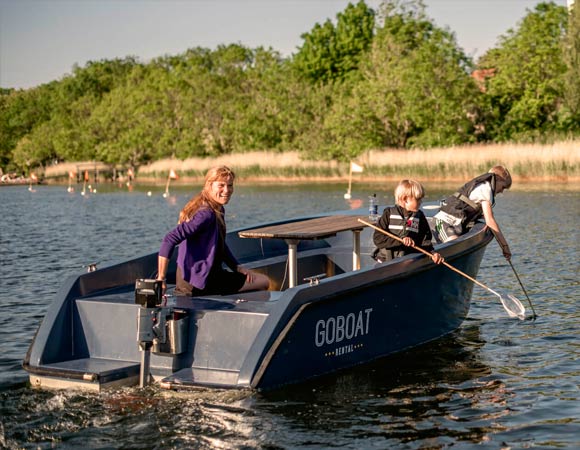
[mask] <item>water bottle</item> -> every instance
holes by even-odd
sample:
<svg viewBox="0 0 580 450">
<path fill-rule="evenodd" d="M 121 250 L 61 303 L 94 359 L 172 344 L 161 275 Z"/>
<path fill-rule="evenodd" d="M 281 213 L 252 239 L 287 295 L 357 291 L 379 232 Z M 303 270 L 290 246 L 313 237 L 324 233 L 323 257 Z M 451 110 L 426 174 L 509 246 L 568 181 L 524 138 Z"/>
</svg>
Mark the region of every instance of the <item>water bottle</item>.
<svg viewBox="0 0 580 450">
<path fill-rule="evenodd" d="M 377 221 L 379 217 L 378 212 L 378 206 L 376 196 L 376 194 L 371 195 L 373 196 L 369 196 L 369 215 L 368 217 L 371 222 L 375 222 Z"/>
</svg>

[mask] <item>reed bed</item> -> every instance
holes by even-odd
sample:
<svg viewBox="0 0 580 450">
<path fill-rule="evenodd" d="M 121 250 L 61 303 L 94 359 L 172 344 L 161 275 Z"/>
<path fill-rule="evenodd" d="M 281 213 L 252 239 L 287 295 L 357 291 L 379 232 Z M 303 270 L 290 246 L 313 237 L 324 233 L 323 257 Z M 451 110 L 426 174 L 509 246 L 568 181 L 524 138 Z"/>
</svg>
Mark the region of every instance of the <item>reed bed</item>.
<svg viewBox="0 0 580 450">
<path fill-rule="evenodd" d="M 415 177 L 423 180 L 440 181 L 464 180 L 487 171 L 493 165 L 500 164 L 509 168 L 514 179 L 521 181 L 548 181 L 553 180 L 569 182 L 580 181 L 580 140 L 571 140 L 548 144 L 487 144 L 418 150 L 377 149 L 368 151 L 354 160 L 364 168 L 364 173 L 355 175 L 367 181 L 382 179 L 398 179 L 402 177 Z M 138 181 L 159 182 L 166 180 L 170 169 L 176 171 L 181 180 L 202 179 L 208 169 L 216 165 L 227 165 L 235 170 L 240 180 L 253 182 L 312 181 L 342 181 L 349 177 L 349 163 L 330 161 L 312 161 L 303 159 L 298 152 L 255 151 L 244 153 L 236 153 L 213 158 L 189 158 L 185 160 L 165 159 L 140 167 L 137 173 Z M 48 178 L 57 178 L 75 169 L 77 162 L 48 167 L 44 176 Z"/>
<path fill-rule="evenodd" d="M 302 176 L 308 174 L 322 174 L 326 175 L 341 174 L 344 164 L 333 161 L 311 161 L 302 159 L 299 153 L 292 151 L 281 153 L 269 151 L 256 151 L 244 153 L 236 153 L 213 158 L 189 158 L 183 161 L 168 159 L 160 160 L 139 169 L 139 175 L 166 175 L 171 169 L 178 170 L 185 174 L 204 173 L 210 168 L 219 165 L 226 165 L 232 168 L 257 175 L 261 174 L 265 175 L 278 173 L 286 175 Z"/>
<path fill-rule="evenodd" d="M 530 144 L 504 144 L 476 145 L 446 148 L 437 148 L 426 151 L 416 150 L 403 151 L 397 150 L 370 151 L 360 159 L 371 174 L 402 176 L 413 175 L 432 180 L 442 180 L 465 179 L 486 171 L 494 165 L 503 165 L 509 169 L 515 179 L 547 180 L 551 179 L 572 180 L 580 178 L 580 141 L 567 141 L 548 145 Z"/>
<path fill-rule="evenodd" d="M 433 180 L 461 180 L 487 171 L 492 165 L 501 164 L 509 168 L 514 178 L 541 180 L 557 179 L 562 180 L 580 180 L 580 140 L 546 144 L 498 144 L 465 146 L 424 150 L 407 150 L 379 149 L 367 151 L 355 160 L 363 166 L 365 179 L 391 177 L 413 176 Z M 332 161 L 315 161 L 303 160 L 298 152 L 277 153 L 273 152 L 250 152 L 239 154 L 233 154 L 216 158 L 190 158 L 183 161 L 171 160 L 161 160 L 140 168 L 139 175 L 146 177 L 166 177 L 170 169 L 178 170 L 182 175 L 197 177 L 202 176 L 212 166 L 223 164 L 233 167 L 243 178 L 256 178 L 266 180 L 304 178 L 309 180 L 324 179 L 333 179 L 342 180 L 349 175 L 349 164 Z"/>
</svg>

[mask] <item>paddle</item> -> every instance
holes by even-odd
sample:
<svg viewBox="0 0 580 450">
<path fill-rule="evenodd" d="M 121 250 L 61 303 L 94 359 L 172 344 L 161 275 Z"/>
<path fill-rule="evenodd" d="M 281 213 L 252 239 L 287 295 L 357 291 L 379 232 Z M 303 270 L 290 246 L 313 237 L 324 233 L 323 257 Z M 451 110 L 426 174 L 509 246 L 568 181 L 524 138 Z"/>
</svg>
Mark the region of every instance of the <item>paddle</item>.
<svg viewBox="0 0 580 450">
<path fill-rule="evenodd" d="M 510 317 L 517 317 L 521 320 L 524 320 L 525 316 L 525 309 L 523 305 L 515 296 L 508 294 L 507 298 L 475 279 L 451 265 L 444 261 L 441 263 L 456 273 L 457 273 L 468 279 L 474 283 L 495 295 L 499 298 L 504 308 Z M 402 243 L 403 239 L 383 229 L 365 221 L 359 218 L 358 221 L 363 224 L 380 232 Z M 411 247 L 431 258 L 431 253 L 413 244 Z"/>
</svg>

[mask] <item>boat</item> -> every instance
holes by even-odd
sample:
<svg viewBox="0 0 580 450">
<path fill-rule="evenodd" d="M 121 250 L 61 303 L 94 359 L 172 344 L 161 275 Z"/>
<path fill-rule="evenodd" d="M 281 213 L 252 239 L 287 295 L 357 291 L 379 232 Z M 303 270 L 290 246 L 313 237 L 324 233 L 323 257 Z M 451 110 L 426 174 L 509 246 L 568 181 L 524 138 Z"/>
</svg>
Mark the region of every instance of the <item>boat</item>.
<svg viewBox="0 0 580 450">
<path fill-rule="evenodd" d="M 38 329 L 23 361 L 32 387 L 100 391 L 104 389 L 155 383 L 163 388 L 178 390 L 206 388 L 269 390 L 339 371 L 409 349 L 442 337 L 459 328 L 469 312 L 473 282 L 417 253 L 379 264 L 371 257 L 373 230 L 360 222 L 358 218 L 369 219 L 361 209 L 289 219 L 230 231 L 226 237 L 228 244 L 243 265 L 268 275 L 271 280 L 270 290 L 189 298 L 171 295 L 175 284 L 176 259 L 174 255 L 167 275 L 167 296 L 162 298 L 156 281 L 157 252 L 117 264 L 70 276 L 57 293 Z M 435 245 L 446 261 L 470 276 L 476 277 L 487 245 L 493 238 L 484 223 L 476 223 L 468 233 L 449 243 Z M 430 222 L 435 209 L 424 209 Z"/>
</svg>

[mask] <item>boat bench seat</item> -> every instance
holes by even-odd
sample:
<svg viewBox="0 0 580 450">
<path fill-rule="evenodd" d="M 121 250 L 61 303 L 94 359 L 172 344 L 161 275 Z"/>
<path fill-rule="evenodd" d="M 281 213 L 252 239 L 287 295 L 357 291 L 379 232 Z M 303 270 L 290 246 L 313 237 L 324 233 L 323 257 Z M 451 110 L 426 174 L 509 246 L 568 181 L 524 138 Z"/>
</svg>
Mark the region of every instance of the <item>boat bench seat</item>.
<svg viewBox="0 0 580 450">
<path fill-rule="evenodd" d="M 337 266 L 344 270 L 344 272 L 352 271 L 352 251 L 346 251 L 341 253 L 333 252 L 328 255 L 329 259 Z M 372 257 L 370 252 L 361 252 L 360 257 L 360 267 L 363 268 L 375 265 L 377 261 Z"/>
<path fill-rule="evenodd" d="M 302 251 L 298 253 L 297 258 L 298 280 L 298 284 L 308 284 L 307 278 L 317 276 L 323 274 L 327 277 L 352 271 L 353 258 L 352 249 L 348 247 L 338 248 L 321 248 Z M 288 255 L 281 255 L 254 262 L 247 262 L 243 266 L 265 274 L 272 280 L 271 287 L 274 291 L 283 291 L 288 285 Z M 361 249 L 360 260 L 360 267 L 363 268 L 374 265 L 376 262 L 371 256 L 371 249 L 365 247 Z"/>
<path fill-rule="evenodd" d="M 352 271 L 352 250 L 347 248 L 342 249 L 330 248 L 321 248 L 299 252 L 297 256 L 297 262 L 299 270 L 302 263 L 306 263 L 310 260 L 320 257 L 322 261 L 326 260 L 333 263 L 343 272 L 347 272 Z M 281 264 L 286 265 L 289 256 L 285 254 L 253 262 L 244 263 L 244 267 L 251 269 L 263 269 Z M 361 268 L 373 265 L 377 262 L 371 256 L 372 249 L 362 248 L 360 256 Z"/>
</svg>

